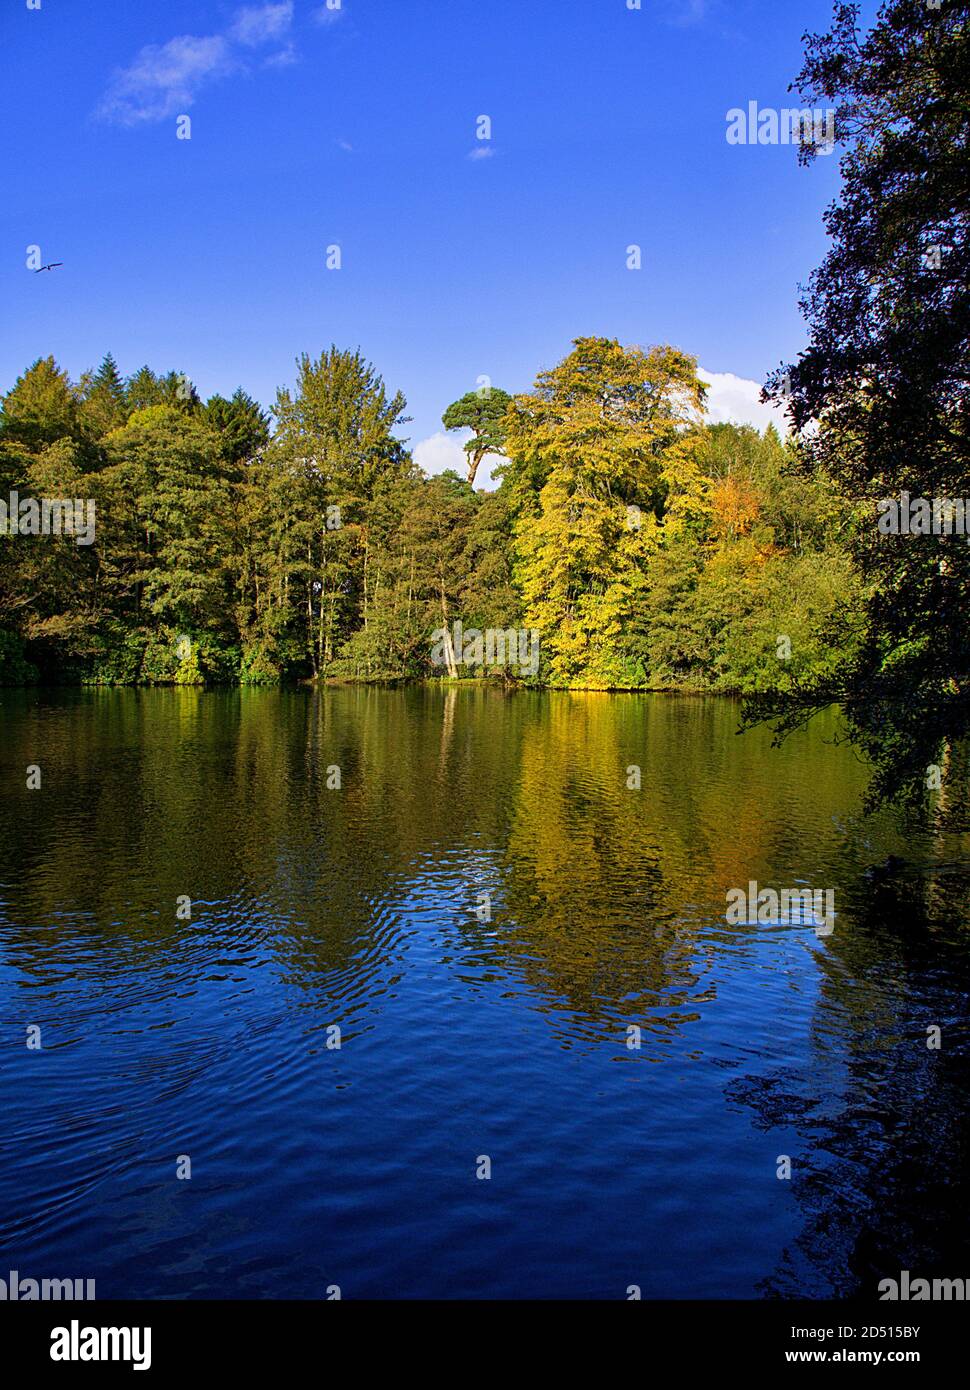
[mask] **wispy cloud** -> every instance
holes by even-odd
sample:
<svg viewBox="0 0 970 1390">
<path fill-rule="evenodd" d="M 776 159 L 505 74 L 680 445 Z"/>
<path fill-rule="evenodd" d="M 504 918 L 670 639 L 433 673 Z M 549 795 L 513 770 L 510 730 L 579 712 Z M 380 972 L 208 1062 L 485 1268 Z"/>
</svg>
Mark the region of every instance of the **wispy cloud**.
<svg viewBox="0 0 970 1390">
<path fill-rule="evenodd" d="M 682 26 L 686 26 L 702 22 L 707 16 L 711 7 L 711 0 L 679 0 L 679 4 L 671 10 L 667 10 L 665 16 L 670 23 Z"/>
<path fill-rule="evenodd" d="M 293 16 L 293 0 L 282 0 L 278 3 L 245 7 L 237 12 L 227 32 L 208 36 L 180 35 L 163 44 L 143 46 L 129 66 L 115 73 L 97 113 L 102 118 L 129 126 L 165 119 L 186 112 L 204 86 L 246 68 L 245 54 L 270 44 L 283 42 L 289 32 Z M 281 66 L 295 59 L 293 47 L 288 43 L 265 60 Z"/>
<path fill-rule="evenodd" d="M 247 6 L 238 12 L 230 32 L 232 37 L 242 45 L 254 47 L 281 38 L 289 31 L 293 17 L 293 0 L 281 0 L 281 3 L 271 3 L 260 6 Z"/>
<path fill-rule="evenodd" d="M 471 150 L 467 157 L 470 160 L 476 161 L 493 157 L 494 151 L 492 147 L 486 144 L 480 144 Z"/>
<path fill-rule="evenodd" d="M 131 66 L 116 74 L 100 108 L 100 115 L 126 125 L 162 119 L 182 112 L 193 102 L 198 91 L 206 84 L 233 71 L 235 65 L 230 45 L 223 36 L 202 37 L 180 36 L 162 45 L 149 45 L 141 49 Z"/>
<path fill-rule="evenodd" d="M 287 44 L 287 46 L 272 54 L 265 59 L 264 66 L 277 68 L 290 66 L 298 61 L 299 56 L 294 44 Z"/>
</svg>

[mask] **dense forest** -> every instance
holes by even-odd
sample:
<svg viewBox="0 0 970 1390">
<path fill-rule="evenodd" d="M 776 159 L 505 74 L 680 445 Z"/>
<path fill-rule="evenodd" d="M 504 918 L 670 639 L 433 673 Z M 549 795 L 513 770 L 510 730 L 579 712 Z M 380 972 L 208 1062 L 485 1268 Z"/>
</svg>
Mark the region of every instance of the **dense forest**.
<svg viewBox="0 0 970 1390">
<path fill-rule="evenodd" d="M 562 688 L 763 691 L 828 669 L 833 656 L 825 631 L 834 608 L 852 595 L 853 570 L 844 550 L 845 512 L 823 479 L 793 472 L 793 449 L 775 430 L 703 423 L 705 389 L 692 358 L 673 348 L 625 348 L 610 339 L 585 338 L 527 394 L 471 393 L 445 410 L 445 426 L 470 429 L 468 477 L 423 475 L 401 438 L 407 404 L 358 353 L 335 349 L 299 358 L 295 390 L 279 389 L 270 418 L 243 390 L 203 402 L 185 374 L 143 368 L 124 380 L 112 356 L 74 383 L 51 357 L 34 362 L 3 399 L 0 415 L 0 495 L 10 506 L 27 499 L 90 499 L 96 507 L 95 536 L 17 534 L 0 536 L 0 680 L 107 684 L 240 682 L 249 685 L 311 679 L 392 680 L 427 677 L 522 679 L 510 647 L 503 662 L 432 661 L 434 632 L 460 621 L 466 631 L 526 629 L 539 635 L 540 662 L 529 683 Z M 475 490 L 472 480 L 484 453 L 504 454 L 497 490 Z"/>
</svg>

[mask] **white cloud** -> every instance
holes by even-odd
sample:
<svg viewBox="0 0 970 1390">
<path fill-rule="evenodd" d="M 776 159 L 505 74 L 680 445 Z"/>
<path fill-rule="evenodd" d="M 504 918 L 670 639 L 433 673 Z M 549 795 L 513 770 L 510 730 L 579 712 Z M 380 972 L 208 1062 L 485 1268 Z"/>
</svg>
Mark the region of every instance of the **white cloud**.
<svg viewBox="0 0 970 1390">
<path fill-rule="evenodd" d="M 698 376 L 709 385 L 707 400 L 707 418 L 710 423 L 723 423 L 750 424 L 762 432 L 770 422 L 784 435 L 789 429 L 784 412 L 777 405 L 761 403 L 760 398 L 761 384 L 730 373 L 709 372 L 698 366 Z"/>
<path fill-rule="evenodd" d="M 280 38 L 289 30 L 293 16 L 293 0 L 281 0 L 281 3 L 271 3 L 260 6 L 247 6 L 238 12 L 231 29 L 231 36 L 242 45 L 253 47 Z"/>
<path fill-rule="evenodd" d="M 237 12 L 227 33 L 207 36 L 180 35 L 163 44 L 150 44 L 141 49 L 130 66 L 115 73 L 97 113 L 104 118 L 131 126 L 142 122 L 162 120 L 187 111 L 203 86 L 244 68 L 243 51 L 282 41 L 291 26 L 294 0 L 281 0 L 277 3 L 245 7 Z M 296 54 L 289 43 L 265 61 L 274 65 L 283 65 L 294 60 Z"/>
<path fill-rule="evenodd" d="M 116 74 L 101 106 L 101 114 L 128 126 L 148 120 L 159 120 L 183 112 L 194 101 L 197 91 L 207 83 L 232 71 L 234 64 L 230 46 L 222 36 L 201 37 L 179 36 L 162 45 L 149 45 L 141 49 L 130 67 Z"/>
<path fill-rule="evenodd" d="M 339 0 L 337 0 L 337 4 L 333 7 L 329 5 L 324 5 L 314 12 L 313 18 L 318 25 L 327 25 L 335 22 L 341 18 L 343 11 Z"/>
<path fill-rule="evenodd" d="M 293 44 L 290 44 L 265 58 L 264 67 L 280 68 L 292 65 L 298 61 L 298 54 Z"/>
<path fill-rule="evenodd" d="M 473 436 L 471 430 L 458 430 L 446 433 L 440 431 L 417 444 L 413 450 L 414 462 L 430 476 L 440 474 L 450 469 L 463 478 L 467 476 L 468 458 L 462 445 Z M 498 485 L 490 470 L 506 461 L 499 456 L 490 453 L 481 460 L 475 480 L 475 489 Z"/>
<path fill-rule="evenodd" d="M 472 149 L 466 157 L 470 160 L 480 160 L 493 157 L 493 148 L 487 144 L 481 144 Z"/>
<path fill-rule="evenodd" d="M 456 434 L 447 434 L 441 431 L 418 443 L 413 450 L 414 462 L 429 475 L 440 474 L 450 468 L 461 474 L 467 468 L 466 455 Z"/>
</svg>

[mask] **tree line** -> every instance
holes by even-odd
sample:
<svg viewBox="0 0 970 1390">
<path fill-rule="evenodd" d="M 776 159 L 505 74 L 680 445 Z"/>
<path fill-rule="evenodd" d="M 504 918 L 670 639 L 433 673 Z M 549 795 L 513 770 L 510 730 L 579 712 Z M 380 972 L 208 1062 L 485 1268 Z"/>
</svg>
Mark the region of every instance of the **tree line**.
<svg viewBox="0 0 970 1390">
<path fill-rule="evenodd" d="M 98 514 L 94 544 L 77 546 L 69 536 L 0 536 L 0 677 L 6 684 L 38 680 L 103 684 L 240 682 L 248 685 L 319 679 L 395 680 L 448 675 L 432 661 L 433 634 L 457 620 L 470 630 L 529 628 L 539 633 L 541 660 L 532 681 L 543 686 L 596 689 L 769 690 L 800 672 L 827 670 L 833 658 L 820 634 L 834 604 L 852 585 L 838 501 L 820 478 L 796 477 L 792 448 L 775 430 L 703 423 L 704 388 L 693 359 L 670 346 L 644 350 L 601 338 L 580 338 L 560 364 L 539 376 L 532 391 L 514 396 L 495 388 L 469 393 L 444 411 L 445 427 L 469 430 L 467 475 L 424 476 L 401 438 L 407 403 L 358 352 L 335 348 L 298 359 L 295 387 L 278 390 L 271 417 L 243 390 L 203 402 L 185 374 L 143 368 L 124 380 L 112 356 L 74 383 L 50 356 L 34 363 L 4 396 L 0 410 L 0 497 L 92 498 Z M 498 488 L 474 490 L 475 474 L 487 454 L 501 454 Z M 511 661 L 500 668 L 460 665 L 451 675 L 516 679 Z"/>
</svg>

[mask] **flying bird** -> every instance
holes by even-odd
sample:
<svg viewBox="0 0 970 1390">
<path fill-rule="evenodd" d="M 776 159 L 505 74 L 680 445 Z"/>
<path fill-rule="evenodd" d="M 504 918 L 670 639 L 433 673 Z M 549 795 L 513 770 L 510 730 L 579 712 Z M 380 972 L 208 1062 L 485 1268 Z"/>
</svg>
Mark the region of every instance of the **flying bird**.
<svg viewBox="0 0 970 1390">
<path fill-rule="evenodd" d="M 50 271 L 63 265 L 60 261 L 56 263 L 51 263 L 35 269 L 35 273 L 41 273 L 44 271 Z"/>
</svg>

